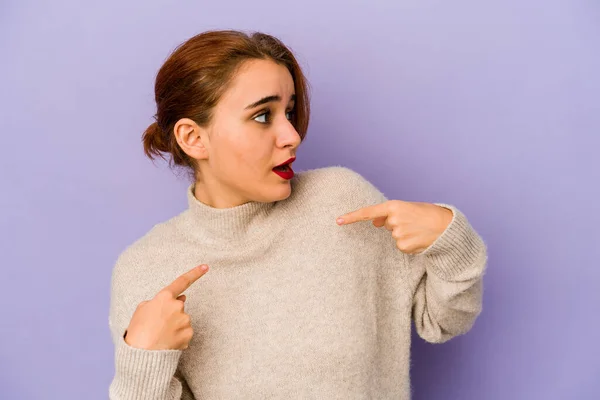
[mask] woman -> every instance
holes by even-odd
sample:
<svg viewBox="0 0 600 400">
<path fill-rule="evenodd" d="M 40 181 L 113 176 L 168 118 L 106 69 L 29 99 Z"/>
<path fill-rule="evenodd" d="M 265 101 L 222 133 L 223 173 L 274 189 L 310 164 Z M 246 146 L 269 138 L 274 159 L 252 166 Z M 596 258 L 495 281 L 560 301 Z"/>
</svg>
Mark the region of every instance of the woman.
<svg viewBox="0 0 600 400">
<path fill-rule="evenodd" d="M 173 163 L 190 169 L 194 180 L 187 190 L 189 209 L 154 228 L 122 252 L 113 270 L 109 321 L 116 352 L 116 373 L 109 389 L 111 399 L 354 398 L 410 398 L 409 363 L 412 318 L 421 337 L 430 342 L 443 342 L 470 329 L 481 309 L 482 277 L 487 258 L 485 245 L 460 211 L 451 205 L 391 201 L 358 174 L 344 167 L 322 168 L 294 174 L 292 165 L 309 123 L 309 105 L 306 80 L 292 53 L 279 40 L 259 32 L 250 36 L 236 31 L 210 31 L 192 38 L 173 52 L 158 73 L 155 86 L 156 120 L 143 135 L 145 152 L 151 157 L 168 155 Z"/>
</svg>

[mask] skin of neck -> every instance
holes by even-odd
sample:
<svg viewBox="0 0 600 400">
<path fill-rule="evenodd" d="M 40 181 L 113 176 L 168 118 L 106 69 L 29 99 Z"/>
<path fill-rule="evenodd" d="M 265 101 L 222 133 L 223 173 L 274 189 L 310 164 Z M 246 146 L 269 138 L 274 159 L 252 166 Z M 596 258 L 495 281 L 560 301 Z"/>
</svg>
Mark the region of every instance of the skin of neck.
<svg viewBox="0 0 600 400">
<path fill-rule="evenodd" d="M 250 200 L 232 188 L 209 173 L 202 174 L 199 170 L 196 175 L 194 195 L 200 202 L 211 207 L 222 209 L 235 207 L 249 202 Z"/>
</svg>

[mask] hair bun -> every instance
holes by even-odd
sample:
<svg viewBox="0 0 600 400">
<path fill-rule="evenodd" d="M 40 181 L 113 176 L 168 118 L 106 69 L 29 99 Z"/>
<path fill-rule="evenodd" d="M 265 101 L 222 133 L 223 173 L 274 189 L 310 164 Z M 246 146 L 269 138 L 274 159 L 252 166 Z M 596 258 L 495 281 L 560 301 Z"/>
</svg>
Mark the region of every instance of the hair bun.
<svg viewBox="0 0 600 400">
<path fill-rule="evenodd" d="M 167 139 L 162 129 L 158 126 L 157 122 L 154 122 L 145 130 L 142 137 L 143 141 L 144 152 L 148 157 L 153 158 L 153 156 L 159 156 L 164 158 L 163 153 L 167 153 L 171 151 L 169 151 L 168 142 L 164 139 Z"/>
</svg>

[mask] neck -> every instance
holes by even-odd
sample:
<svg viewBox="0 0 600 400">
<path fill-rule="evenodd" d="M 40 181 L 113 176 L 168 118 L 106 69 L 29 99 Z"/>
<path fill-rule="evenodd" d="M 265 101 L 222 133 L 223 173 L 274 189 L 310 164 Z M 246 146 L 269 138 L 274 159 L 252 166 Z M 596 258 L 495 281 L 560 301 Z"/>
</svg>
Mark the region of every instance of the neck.
<svg viewBox="0 0 600 400">
<path fill-rule="evenodd" d="M 227 186 L 220 182 L 216 182 L 212 179 L 205 177 L 196 181 L 194 185 L 194 196 L 197 200 L 210 207 L 218 209 L 234 208 L 248 202 L 250 200 L 244 198 L 241 195 L 230 190 Z"/>
</svg>

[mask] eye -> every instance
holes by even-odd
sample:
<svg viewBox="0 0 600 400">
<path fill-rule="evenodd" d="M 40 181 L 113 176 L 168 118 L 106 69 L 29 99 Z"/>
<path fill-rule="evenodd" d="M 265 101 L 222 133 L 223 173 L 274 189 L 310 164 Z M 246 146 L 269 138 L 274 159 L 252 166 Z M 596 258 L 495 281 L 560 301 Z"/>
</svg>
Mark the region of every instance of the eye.
<svg viewBox="0 0 600 400">
<path fill-rule="evenodd" d="M 261 114 L 258 115 L 254 118 L 253 119 L 257 122 L 264 124 L 268 123 L 269 121 L 269 119 L 270 111 L 266 111 Z"/>
<path fill-rule="evenodd" d="M 289 110 L 291 111 L 286 112 L 286 117 L 289 121 L 290 120 L 292 119 L 294 114 L 294 110 Z"/>
</svg>

